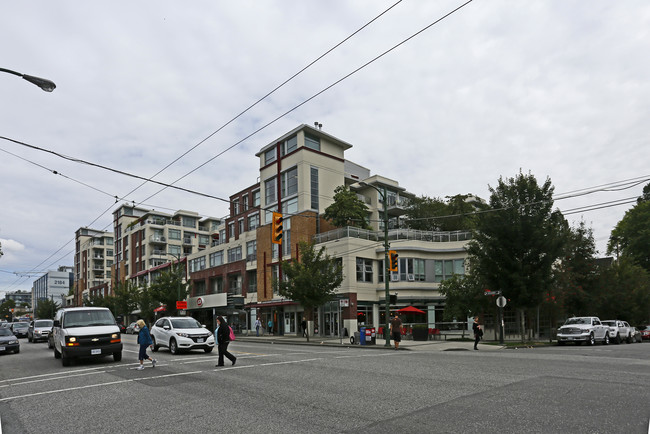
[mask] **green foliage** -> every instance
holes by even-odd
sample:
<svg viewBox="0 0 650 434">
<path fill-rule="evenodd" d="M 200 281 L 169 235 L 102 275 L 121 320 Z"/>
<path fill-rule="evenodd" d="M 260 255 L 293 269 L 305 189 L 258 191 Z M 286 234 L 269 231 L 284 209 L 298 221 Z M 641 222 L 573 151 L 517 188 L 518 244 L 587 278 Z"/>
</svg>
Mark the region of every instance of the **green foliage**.
<svg viewBox="0 0 650 434">
<path fill-rule="evenodd" d="M 13 319 L 13 315 L 11 311 L 11 309 L 16 307 L 15 301 L 11 299 L 9 299 L 4 301 L 4 302 L 0 304 L 0 319 L 9 320 Z"/>
<path fill-rule="evenodd" d="M 434 217 L 447 215 L 447 206 L 444 201 L 438 198 L 431 198 L 427 196 L 422 196 L 411 199 L 407 208 L 408 220 L 405 221 L 405 225 L 411 229 L 427 231 L 438 231 L 442 230 L 441 225 L 442 219 L 434 219 Z"/>
<path fill-rule="evenodd" d="M 615 253 L 622 258 L 628 258 L 647 271 L 650 271 L 650 200 L 642 200 L 633 207 L 627 211 L 622 220 L 618 222 L 611 234 L 608 246 L 608 254 Z M 644 187 L 644 194 L 646 190 Z"/>
<path fill-rule="evenodd" d="M 313 313 L 313 309 L 333 299 L 335 290 L 339 287 L 343 279 L 341 262 L 326 254 L 324 247 L 316 251 L 313 243 L 299 242 L 300 261 L 282 261 L 282 271 L 287 280 L 273 281 L 273 288 L 278 290 L 279 294 L 300 303 L 306 311 Z"/>
<path fill-rule="evenodd" d="M 130 313 L 137 309 L 138 305 L 138 295 L 140 291 L 138 287 L 129 282 L 118 282 L 113 289 L 114 296 L 113 298 L 115 310 L 114 314 L 116 317 L 121 315 L 126 319 Z"/>
<path fill-rule="evenodd" d="M 407 208 L 407 213 L 409 218 L 405 221 L 405 225 L 409 228 L 418 230 L 433 231 L 473 230 L 476 226 L 476 221 L 477 217 L 476 212 L 488 208 L 488 205 L 478 201 L 470 200 L 475 196 L 469 195 L 460 195 L 448 196 L 446 201 L 436 198 L 431 198 L 426 196 L 418 197 L 411 199 Z"/>
<path fill-rule="evenodd" d="M 552 198 L 553 190 L 550 178 L 540 187 L 532 174 L 525 175 L 520 172 L 516 177 L 507 179 L 500 178 L 495 189 L 491 187 L 490 207 L 495 211 L 479 214 L 474 239 L 469 243 L 468 250 L 470 267 L 473 273 L 492 290 L 502 290 L 504 295 L 519 309 L 532 308 L 540 304 L 548 291 L 553 278 L 552 265 L 561 256 L 568 226 L 560 212 L 552 210 L 553 202 Z"/>
<path fill-rule="evenodd" d="M 357 197 L 356 193 L 352 191 L 346 186 L 340 186 L 335 188 L 334 193 L 334 202 L 325 209 L 324 218 L 335 226 L 338 227 L 352 226 L 370 230 L 372 229 L 367 220 L 369 210 L 365 203 Z"/>
<path fill-rule="evenodd" d="M 445 321 L 450 321 L 454 318 L 464 318 L 475 315 L 485 310 L 488 306 L 488 299 L 484 294 L 485 288 L 479 281 L 476 275 L 470 273 L 466 275 L 453 275 L 452 277 L 441 282 L 439 289 L 440 293 L 445 296 L 445 304 L 444 317 Z"/>
<path fill-rule="evenodd" d="M 179 264 L 170 270 L 161 272 L 150 286 L 149 289 L 152 299 L 166 306 L 168 314 L 177 316 L 176 301 L 185 300 L 188 294 L 187 284 L 183 283 L 184 266 Z"/>
<path fill-rule="evenodd" d="M 155 296 L 153 292 L 147 285 L 139 288 L 139 290 L 136 296 L 136 300 L 141 312 L 140 315 L 142 319 L 144 319 L 147 324 L 151 324 L 155 316 L 154 311 L 160 304 L 160 302 L 156 300 Z"/>
<path fill-rule="evenodd" d="M 56 312 L 60 307 L 59 303 L 50 299 L 45 298 L 38 301 L 37 307 L 34 313 L 35 318 L 42 319 L 53 319 Z"/>
<path fill-rule="evenodd" d="M 594 310 L 601 319 L 622 319 L 633 325 L 650 323 L 650 273 L 630 260 L 624 258 L 601 272 L 594 298 Z"/>
</svg>

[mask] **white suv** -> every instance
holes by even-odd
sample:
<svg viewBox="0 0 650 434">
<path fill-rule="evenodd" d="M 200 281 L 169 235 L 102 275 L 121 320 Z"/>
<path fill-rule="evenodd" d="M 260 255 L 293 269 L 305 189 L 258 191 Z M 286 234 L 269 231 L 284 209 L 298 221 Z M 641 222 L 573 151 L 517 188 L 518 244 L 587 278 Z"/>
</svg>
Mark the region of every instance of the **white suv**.
<svg viewBox="0 0 650 434">
<path fill-rule="evenodd" d="M 73 308 L 62 308 L 55 315 L 51 337 L 55 358 L 62 360 L 63 366 L 68 366 L 73 358 L 88 357 L 99 357 L 112 355 L 115 362 L 121 361 L 122 355 L 122 345 L 120 331 L 111 312 L 108 308 L 92 307 L 77 307 Z"/>
<path fill-rule="evenodd" d="M 215 342 L 213 334 L 202 325 L 195 319 L 191 317 L 163 317 L 156 321 L 150 331 L 154 345 L 153 351 L 158 351 L 161 346 L 168 347 L 173 355 L 183 350 L 203 349 L 206 353 L 210 353 L 214 349 Z"/>
</svg>

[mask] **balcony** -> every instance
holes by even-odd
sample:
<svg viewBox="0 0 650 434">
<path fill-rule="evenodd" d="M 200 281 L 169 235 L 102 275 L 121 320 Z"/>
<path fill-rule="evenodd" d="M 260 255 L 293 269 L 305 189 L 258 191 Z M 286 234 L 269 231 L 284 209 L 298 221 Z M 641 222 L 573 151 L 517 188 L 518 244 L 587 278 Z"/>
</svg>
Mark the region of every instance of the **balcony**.
<svg viewBox="0 0 650 434">
<path fill-rule="evenodd" d="M 469 231 L 450 231 L 446 232 L 436 231 L 423 231 L 407 229 L 393 229 L 388 232 L 388 240 L 409 240 L 431 242 L 450 242 L 467 241 L 472 239 L 472 233 Z M 358 238 L 376 242 L 385 240 L 383 231 L 371 231 L 349 226 L 337 229 L 313 236 L 315 244 L 346 238 Z"/>
<path fill-rule="evenodd" d="M 166 237 L 156 234 L 154 234 L 149 237 L 149 242 L 152 243 L 166 243 Z"/>
<path fill-rule="evenodd" d="M 183 240 L 183 244 L 190 245 L 192 244 L 192 238 L 190 237 L 184 237 Z"/>
</svg>

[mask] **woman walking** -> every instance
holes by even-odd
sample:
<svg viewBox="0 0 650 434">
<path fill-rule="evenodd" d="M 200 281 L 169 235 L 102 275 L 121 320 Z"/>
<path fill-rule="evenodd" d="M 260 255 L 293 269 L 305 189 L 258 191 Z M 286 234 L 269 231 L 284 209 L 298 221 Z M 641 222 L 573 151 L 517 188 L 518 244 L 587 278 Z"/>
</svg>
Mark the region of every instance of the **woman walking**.
<svg viewBox="0 0 650 434">
<path fill-rule="evenodd" d="M 227 324 L 222 316 L 218 316 L 216 322 L 217 320 L 217 327 L 215 331 L 215 335 L 217 343 L 218 349 L 218 363 L 216 367 L 224 366 L 224 356 L 229 359 L 232 363 L 232 365 L 235 365 L 237 358 L 231 354 L 228 350 L 228 346 L 230 341 L 230 328 Z"/>
<path fill-rule="evenodd" d="M 139 319 L 137 323 L 139 330 L 137 341 L 140 347 L 139 350 L 139 361 L 140 365 L 136 370 L 143 370 L 144 366 L 143 364 L 145 359 L 152 361 L 152 367 L 156 367 L 156 359 L 153 359 L 147 355 L 146 351 L 149 346 L 153 347 L 153 342 L 151 336 L 147 327 L 143 319 Z"/>
</svg>

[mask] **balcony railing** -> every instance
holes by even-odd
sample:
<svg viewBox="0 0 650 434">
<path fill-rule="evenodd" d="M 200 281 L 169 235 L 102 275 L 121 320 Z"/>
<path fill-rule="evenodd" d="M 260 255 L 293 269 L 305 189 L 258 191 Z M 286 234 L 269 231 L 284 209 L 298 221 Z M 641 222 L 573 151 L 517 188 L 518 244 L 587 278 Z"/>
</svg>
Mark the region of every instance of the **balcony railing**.
<svg viewBox="0 0 650 434">
<path fill-rule="evenodd" d="M 149 241 L 155 243 L 166 243 L 166 237 L 159 235 L 155 234 L 150 236 Z"/>
<path fill-rule="evenodd" d="M 430 242 L 451 242 L 466 241 L 472 239 L 472 233 L 469 231 L 451 231 L 447 232 L 435 231 L 424 231 L 408 229 L 393 229 L 388 232 L 388 240 L 410 240 Z M 363 239 L 371 241 L 384 241 L 384 231 L 371 231 L 349 226 L 322 233 L 314 235 L 314 241 L 316 244 L 346 238 L 354 238 Z"/>
</svg>

